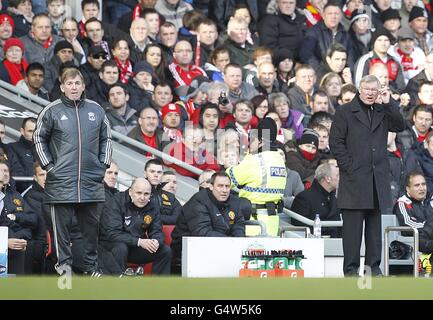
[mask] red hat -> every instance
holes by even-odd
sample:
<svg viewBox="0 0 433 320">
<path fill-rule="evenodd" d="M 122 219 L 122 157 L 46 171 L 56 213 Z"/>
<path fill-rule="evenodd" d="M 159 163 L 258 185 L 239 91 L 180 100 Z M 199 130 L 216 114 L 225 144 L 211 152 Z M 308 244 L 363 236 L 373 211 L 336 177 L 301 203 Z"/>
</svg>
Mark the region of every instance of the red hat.
<svg viewBox="0 0 433 320">
<path fill-rule="evenodd" d="M 6 53 L 10 47 L 15 46 L 17 46 L 22 49 L 23 53 L 24 53 L 25 49 L 24 45 L 20 39 L 16 38 L 11 38 L 7 40 L 6 40 L 4 44 L 4 53 Z"/>
<path fill-rule="evenodd" d="M 13 30 L 15 26 L 12 17 L 7 14 L 0 14 L 0 24 L 1 26 L 4 22 L 8 22 L 11 26 Z"/>
<path fill-rule="evenodd" d="M 171 112 L 176 112 L 181 116 L 182 116 L 180 106 L 178 103 L 168 103 L 161 108 L 162 120 L 163 122 L 166 115 Z"/>
</svg>

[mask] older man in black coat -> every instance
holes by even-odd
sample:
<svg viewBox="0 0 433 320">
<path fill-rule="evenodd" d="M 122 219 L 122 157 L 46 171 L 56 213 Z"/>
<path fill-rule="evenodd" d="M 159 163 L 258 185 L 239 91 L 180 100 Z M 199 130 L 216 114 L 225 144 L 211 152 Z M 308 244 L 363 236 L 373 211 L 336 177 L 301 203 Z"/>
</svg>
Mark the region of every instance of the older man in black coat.
<svg viewBox="0 0 433 320">
<path fill-rule="evenodd" d="M 360 83 L 359 94 L 349 103 L 338 109 L 331 128 L 330 141 L 331 151 L 337 160 L 340 170 L 340 180 L 338 196 L 338 207 L 342 209 L 343 221 L 344 275 L 349 276 L 358 275 L 360 263 L 360 249 L 362 238 L 363 224 L 365 220 L 365 240 L 366 244 L 365 265 L 370 267 L 372 275 L 380 275 L 381 249 L 381 220 L 380 211 L 391 206 L 390 174 L 389 163 L 387 157 L 387 141 L 388 131 L 395 132 L 402 131 L 405 127 L 404 120 L 399 112 L 397 103 L 390 98 L 390 90 L 386 88 L 380 88 L 379 80 L 374 76 L 365 76 Z"/>
</svg>

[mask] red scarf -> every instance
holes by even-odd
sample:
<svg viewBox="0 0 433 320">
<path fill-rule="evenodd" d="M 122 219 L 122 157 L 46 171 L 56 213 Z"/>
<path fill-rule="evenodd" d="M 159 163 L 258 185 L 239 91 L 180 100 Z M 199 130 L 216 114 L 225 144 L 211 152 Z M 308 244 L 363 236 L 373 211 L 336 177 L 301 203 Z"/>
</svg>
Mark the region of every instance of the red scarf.
<svg viewBox="0 0 433 320">
<path fill-rule="evenodd" d="M 42 43 L 42 44 L 45 49 L 49 48 L 52 44 L 53 43 L 53 39 L 51 35 L 47 40 Z M 36 40 L 38 42 L 40 42 L 35 39 L 33 32 L 31 34 L 32 38 Z"/>
<path fill-rule="evenodd" d="M 306 160 L 311 161 L 313 160 L 316 155 L 316 152 L 312 153 L 308 152 L 304 150 L 300 149 L 301 154 Z"/>
<path fill-rule="evenodd" d="M 401 158 L 402 158 L 402 157 L 401 153 L 399 149 L 397 149 L 397 150 L 393 152 L 396 157 Z"/>
<path fill-rule="evenodd" d="M 86 37 L 85 30 L 85 24 L 84 20 L 83 20 L 79 22 L 79 28 L 80 34 L 83 39 Z"/>
<path fill-rule="evenodd" d="M 23 79 L 24 79 L 24 75 L 25 71 L 26 70 L 28 65 L 26 61 L 23 59 L 21 59 L 21 63 L 19 64 L 13 63 L 6 59 L 3 62 L 3 63 L 8 73 L 10 80 L 10 84 L 14 85 L 19 81 Z"/>
<path fill-rule="evenodd" d="M 306 6 L 306 10 L 305 14 L 306 18 L 307 28 L 309 28 L 314 25 L 322 19 L 322 18 L 320 14 L 314 6 L 313 6 L 309 1 Z"/>
<path fill-rule="evenodd" d="M 150 137 L 146 135 L 142 132 L 141 131 L 141 136 L 143 139 L 146 145 L 151 147 L 155 149 L 158 149 L 156 138 L 156 134 L 155 134 L 151 137 Z M 153 154 L 152 154 L 149 152 L 145 152 L 145 156 L 149 158 L 153 158 Z"/>
<path fill-rule="evenodd" d="M 422 142 L 424 142 L 427 137 L 427 136 L 429 132 L 428 131 L 423 135 L 422 135 L 418 133 L 417 137 L 417 141 Z"/>
<path fill-rule="evenodd" d="M 141 9 L 140 5 L 139 5 L 135 6 L 135 7 L 132 14 L 132 21 L 135 20 L 135 19 L 140 17 L 141 13 Z"/>
<path fill-rule="evenodd" d="M 123 63 L 116 57 L 114 57 L 114 59 L 119 69 L 119 78 L 122 83 L 127 84 L 130 78 L 133 78 L 132 66 L 129 59 L 126 60 L 125 64 L 121 64 Z"/>
<path fill-rule="evenodd" d="M 413 64 L 413 59 L 411 56 L 404 53 L 398 47 L 397 52 L 401 58 L 401 64 L 403 68 L 404 71 L 412 70 L 416 70 L 417 69 Z"/>
</svg>

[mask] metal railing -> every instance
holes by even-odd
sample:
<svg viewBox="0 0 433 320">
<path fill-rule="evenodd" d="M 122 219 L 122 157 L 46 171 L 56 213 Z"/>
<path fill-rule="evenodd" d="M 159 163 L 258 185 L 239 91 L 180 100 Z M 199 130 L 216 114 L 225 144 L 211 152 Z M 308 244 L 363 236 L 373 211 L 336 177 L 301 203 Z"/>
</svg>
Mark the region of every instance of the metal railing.
<svg viewBox="0 0 433 320">
<path fill-rule="evenodd" d="M 305 226 L 306 227 L 300 226 L 284 226 L 279 228 L 279 233 L 281 238 L 284 238 L 285 232 L 290 231 L 300 231 L 305 232 L 305 237 L 303 238 L 309 238 L 311 234 L 310 232 L 310 228 Z"/>
<path fill-rule="evenodd" d="M 258 226 L 260 227 L 260 231 L 261 233 L 257 236 L 259 237 L 263 237 L 267 236 L 266 224 L 262 221 L 258 220 L 246 220 L 245 222 L 245 226 Z"/>
<path fill-rule="evenodd" d="M 314 222 L 314 221 L 305 217 L 286 208 L 283 208 L 283 213 L 287 214 L 289 217 L 294 219 L 309 226 L 313 226 Z M 342 227 L 343 223 L 343 221 L 321 221 L 321 226 L 324 227 Z"/>
<path fill-rule="evenodd" d="M 419 233 L 417 229 L 412 227 L 404 226 L 392 226 L 385 228 L 384 241 L 384 275 L 389 277 L 389 261 L 390 263 L 389 254 L 389 232 L 396 231 L 398 232 L 403 231 L 413 231 L 413 246 L 414 244 L 413 250 L 414 258 L 413 256 L 414 266 L 413 273 L 414 277 L 418 277 L 419 272 L 418 267 L 418 261 L 419 239 Z"/>
</svg>

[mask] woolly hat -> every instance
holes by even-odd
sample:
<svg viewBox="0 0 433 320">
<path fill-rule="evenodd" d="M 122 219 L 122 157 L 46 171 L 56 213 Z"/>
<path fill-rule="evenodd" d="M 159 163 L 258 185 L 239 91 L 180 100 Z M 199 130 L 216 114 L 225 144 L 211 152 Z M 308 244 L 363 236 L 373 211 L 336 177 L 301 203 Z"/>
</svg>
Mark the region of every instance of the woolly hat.
<svg viewBox="0 0 433 320">
<path fill-rule="evenodd" d="M 163 122 L 166 115 L 171 112 L 175 112 L 182 116 L 180 105 L 177 103 L 168 103 L 161 108 L 161 112 L 162 116 L 161 117 Z"/>
<path fill-rule="evenodd" d="M 209 85 L 210 81 L 207 77 L 203 76 L 199 76 L 195 78 L 194 78 L 190 84 L 187 90 L 187 93 L 185 97 L 185 100 L 196 97 L 199 92 L 207 92 Z"/>
<path fill-rule="evenodd" d="M 256 130 L 257 128 L 258 138 L 260 140 L 262 140 L 262 138 L 266 138 L 269 136 L 270 143 L 276 140 L 277 134 L 278 133 L 277 126 L 275 122 L 272 118 L 263 118 L 258 124 Z"/>
<path fill-rule="evenodd" d="M 54 55 L 58 53 L 60 51 L 64 49 L 71 49 L 74 53 L 74 49 L 72 45 L 72 44 L 65 40 L 61 40 L 55 45 L 54 50 Z"/>
<path fill-rule="evenodd" d="M 107 52 L 100 46 L 91 46 L 90 51 L 89 49 L 89 54 L 90 56 L 107 55 Z"/>
<path fill-rule="evenodd" d="M 136 63 L 133 68 L 133 71 L 135 75 L 141 72 L 146 72 L 152 75 L 153 75 L 153 71 L 154 73 L 152 66 L 146 61 L 143 60 Z"/>
<path fill-rule="evenodd" d="M 274 51 L 273 59 L 273 63 L 276 68 L 278 68 L 279 64 L 286 59 L 294 60 L 294 56 L 293 52 L 285 48 L 281 49 L 278 49 Z"/>
<path fill-rule="evenodd" d="M 13 18 L 7 14 L 3 14 L 5 13 L 1 14 L 0 15 L 0 24 L 1 26 L 4 22 L 8 22 L 11 26 L 14 31 L 15 26 Z"/>
<path fill-rule="evenodd" d="M 376 42 L 377 38 L 378 38 L 381 36 L 386 36 L 390 41 L 394 38 L 393 37 L 389 31 L 383 28 L 379 28 L 375 30 L 376 31 L 372 33 L 371 42 L 370 41 L 371 47 L 373 47 L 375 42 Z"/>
<path fill-rule="evenodd" d="M 394 19 L 398 19 L 401 20 L 401 17 L 398 11 L 398 10 L 390 8 L 388 8 L 388 9 L 382 12 L 381 11 L 380 18 L 383 23 L 388 20 Z"/>
<path fill-rule="evenodd" d="M 409 16 L 409 22 L 410 22 L 415 19 L 419 17 L 424 17 L 428 19 L 428 14 L 426 10 L 420 7 L 416 6 L 414 6 L 411 10 Z"/>
<path fill-rule="evenodd" d="M 7 40 L 6 40 L 3 47 L 4 47 L 4 52 L 6 53 L 10 47 L 15 46 L 17 46 L 22 49 L 22 50 L 24 54 L 25 49 L 24 45 L 20 39 L 16 38 L 11 38 Z"/>
<path fill-rule="evenodd" d="M 317 133 L 314 130 L 310 129 L 305 129 L 302 136 L 298 141 L 298 145 L 308 144 L 312 144 L 316 146 L 317 149 L 318 147 L 319 141 L 319 137 Z"/>
<path fill-rule="evenodd" d="M 357 20 L 361 18 L 369 18 L 367 19 L 371 20 L 369 15 L 368 15 L 366 10 L 361 8 L 353 11 L 351 16 L 350 25 L 351 25 Z"/>
</svg>

